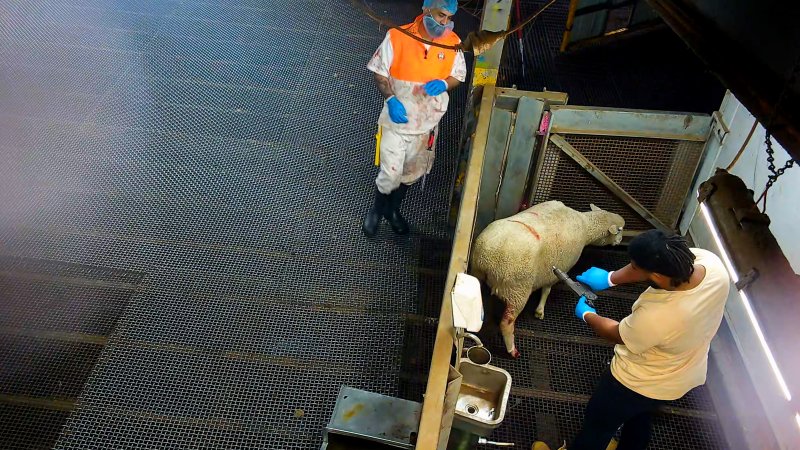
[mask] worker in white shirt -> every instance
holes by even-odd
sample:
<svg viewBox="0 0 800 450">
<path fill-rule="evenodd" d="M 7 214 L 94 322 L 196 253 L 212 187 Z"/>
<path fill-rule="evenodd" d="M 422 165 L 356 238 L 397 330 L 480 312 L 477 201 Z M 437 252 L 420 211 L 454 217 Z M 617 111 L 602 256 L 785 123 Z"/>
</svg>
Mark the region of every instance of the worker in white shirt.
<svg viewBox="0 0 800 450">
<path fill-rule="evenodd" d="M 598 335 L 616 344 L 610 369 L 603 374 L 587 406 L 582 429 L 569 446 L 569 450 L 604 450 L 618 429 L 622 428 L 617 450 L 644 450 L 649 443 L 652 413 L 666 402 L 679 399 L 692 389 L 705 383 L 710 344 L 721 323 L 730 285 L 729 276 L 721 260 L 709 251 L 689 247 L 684 238 L 652 230 L 635 237 L 629 245 L 630 264 L 614 272 L 593 267 L 576 278 L 598 292 L 619 284 L 646 282 L 650 285 L 632 306 L 632 313 L 620 322 L 601 316 L 581 298 L 576 306 L 575 314 L 587 323 Z"/>
<path fill-rule="evenodd" d="M 466 80 L 466 65 L 463 53 L 457 50 L 426 44 L 397 29 L 390 29 L 368 64 L 368 69 L 373 72 L 378 88 L 386 101 L 378 121 L 380 141 L 378 146 L 380 171 L 375 181 L 376 186 L 374 204 L 363 220 L 362 229 L 367 236 L 374 236 L 382 219 L 387 218 L 395 234 L 409 233 L 408 223 L 399 211 L 409 185 L 413 184 L 430 171 L 433 163 L 438 124 L 448 107 L 449 97 L 447 92 Z M 452 48 L 461 41 L 453 31 L 452 17 L 458 9 L 457 0 L 424 0 L 423 13 L 411 23 L 401 27 L 408 33 L 428 41 Z"/>
</svg>

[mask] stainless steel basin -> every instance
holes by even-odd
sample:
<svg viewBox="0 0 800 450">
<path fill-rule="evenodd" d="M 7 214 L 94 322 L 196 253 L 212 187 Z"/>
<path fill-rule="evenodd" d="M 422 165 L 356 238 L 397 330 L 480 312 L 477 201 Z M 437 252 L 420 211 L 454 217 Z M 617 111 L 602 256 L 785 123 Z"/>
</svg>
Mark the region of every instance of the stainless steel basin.
<svg viewBox="0 0 800 450">
<path fill-rule="evenodd" d="M 512 379 L 508 372 L 495 366 L 475 364 L 468 359 L 462 358 L 460 367 L 460 371 L 463 376 L 461 387 L 457 400 L 453 426 L 459 429 L 471 432 L 481 436 L 487 436 L 500 425 L 505 416 Z"/>
</svg>

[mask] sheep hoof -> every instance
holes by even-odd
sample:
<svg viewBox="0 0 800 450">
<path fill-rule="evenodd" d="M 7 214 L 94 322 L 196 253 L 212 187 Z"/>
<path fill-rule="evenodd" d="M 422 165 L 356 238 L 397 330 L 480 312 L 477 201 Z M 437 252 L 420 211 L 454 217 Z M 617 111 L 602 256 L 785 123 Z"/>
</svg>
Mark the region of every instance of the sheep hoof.
<svg viewBox="0 0 800 450">
<path fill-rule="evenodd" d="M 512 358 L 517 359 L 521 356 L 521 354 L 515 347 L 509 354 Z"/>
<path fill-rule="evenodd" d="M 543 320 L 544 318 L 544 310 L 541 310 L 537 309 L 534 314 L 537 319 Z"/>
</svg>

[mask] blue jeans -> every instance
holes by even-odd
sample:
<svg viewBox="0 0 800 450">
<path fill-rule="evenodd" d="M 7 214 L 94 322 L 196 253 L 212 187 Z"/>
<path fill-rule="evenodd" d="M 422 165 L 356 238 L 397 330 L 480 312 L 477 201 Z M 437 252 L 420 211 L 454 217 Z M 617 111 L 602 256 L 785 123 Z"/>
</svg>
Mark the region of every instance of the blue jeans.
<svg viewBox="0 0 800 450">
<path fill-rule="evenodd" d="M 649 444 L 652 414 L 663 402 L 640 395 L 624 386 L 607 370 L 602 376 L 586 408 L 584 422 L 582 429 L 568 448 L 570 450 L 605 450 L 609 442 L 620 426 L 623 426 L 619 444 L 616 450 L 644 450 Z"/>
</svg>

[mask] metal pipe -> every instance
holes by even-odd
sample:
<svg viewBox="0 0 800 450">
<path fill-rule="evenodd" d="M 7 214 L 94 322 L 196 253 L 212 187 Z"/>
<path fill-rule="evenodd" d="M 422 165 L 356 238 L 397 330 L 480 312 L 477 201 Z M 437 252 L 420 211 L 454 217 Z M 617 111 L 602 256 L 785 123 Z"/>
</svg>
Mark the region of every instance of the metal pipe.
<svg viewBox="0 0 800 450">
<path fill-rule="evenodd" d="M 499 447 L 514 447 L 515 445 L 514 443 L 490 441 L 485 438 L 481 437 L 480 437 L 478 441 L 478 444 L 487 445 L 491 445 Z"/>
<path fill-rule="evenodd" d="M 480 339 L 475 335 L 471 333 L 467 332 L 465 332 L 463 336 L 464 338 L 468 338 L 475 342 L 477 345 L 483 347 L 483 345 Z"/>
<path fill-rule="evenodd" d="M 565 30 L 559 50 L 563 53 L 567 48 L 570 42 L 570 37 L 574 23 L 576 13 L 578 6 L 578 0 L 571 0 L 570 2 L 567 19 Z"/>
<path fill-rule="evenodd" d="M 739 292 L 750 319 L 785 399 L 791 401 L 793 393 L 800 392 L 800 368 L 796 356 L 797 327 L 795 318 L 800 317 L 800 305 L 797 301 L 797 294 L 800 290 L 800 277 L 796 274 L 769 228 L 769 217 L 761 213 L 753 200 L 753 194 L 741 179 L 722 169 L 717 169 L 715 175 L 700 185 L 699 197 L 702 214 L 708 225 Z"/>
</svg>

